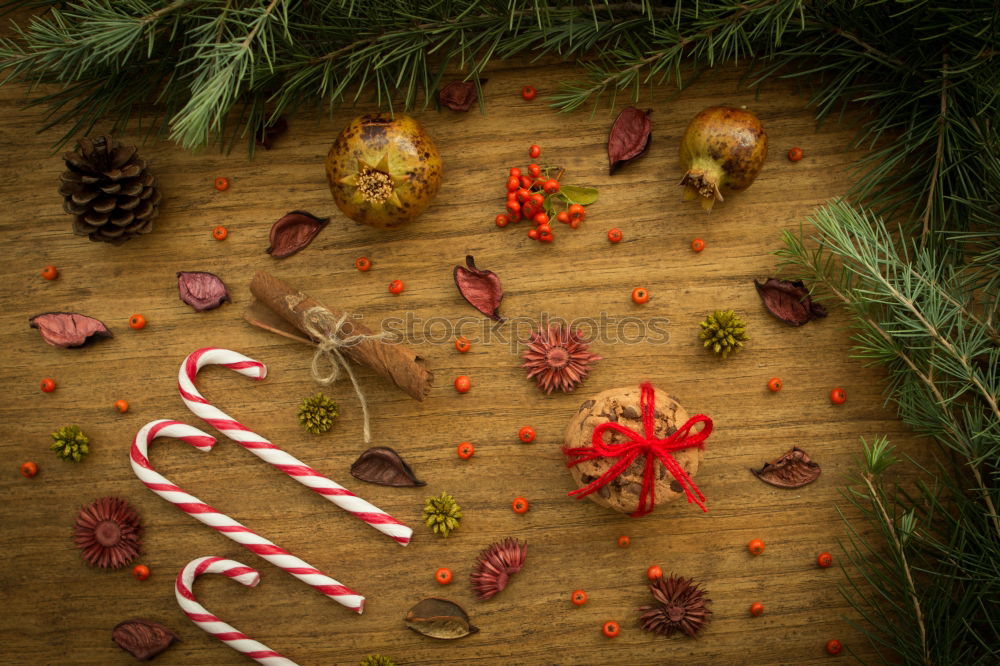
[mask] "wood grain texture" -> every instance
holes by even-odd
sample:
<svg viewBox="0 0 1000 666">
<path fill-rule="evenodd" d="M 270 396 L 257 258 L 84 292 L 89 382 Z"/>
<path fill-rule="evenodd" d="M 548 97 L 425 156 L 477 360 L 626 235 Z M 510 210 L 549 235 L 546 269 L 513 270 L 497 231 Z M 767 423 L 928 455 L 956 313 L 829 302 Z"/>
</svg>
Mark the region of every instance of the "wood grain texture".
<svg viewBox="0 0 1000 666">
<path fill-rule="evenodd" d="M 21 109 L 24 87 L 0 88 L 0 222 L 7 277 L 0 310 L 0 342 L 6 351 L 2 373 L 0 546 L 7 560 L 0 573 L 5 664 L 127 664 L 132 660 L 109 640 L 114 624 L 135 616 L 161 621 L 184 639 L 156 660 L 160 664 L 243 664 L 245 659 L 204 634 L 182 615 L 173 598 L 173 579 L 185 563 L 204 554 L 232 558 L 259 569 L 263 583 L 253 590 L 210 575 L 196 583 L 200 602 L 234 626 L 302 664 L 353 664 L 369 653 L 391 654 L 399 664 L 828 664 L 822 645 L 833 636 L 865 656 L 866 645 L 843 618 L 852 614 L 836 587 L 843 583 L 839 489 L 859 452 L 859 437 L 884 433 L 911 454 L 924 448 L 882 404 L 880 374 L 849 358 L 847 323 L 841 312 L 796 330 L 765 312 L 751 282 L 773 274 L 780 232 L 849 185 L 851 128 L 830 122 L 820 130 L 792 88 L 770 84 L 758 98 L 738 86 L 738 72 L 714 71 L 682 95 L 667 86 L 652 90 L 653 140 L 649 154 L 608 177 L 604 142 L 613 117 L 607 109 L 562 115 L 517 94 L 529 82 L 544 94 L 578 72 L 570 64 L 540 68 L 499 62 L 485 88 L 487 114 L 426 111 L 416 115 L 436 140 L 446 166 L 445 185 L 424 217 L 397 232 L 358 227 L 337 212 L 324 181 L 323 155 L 353 111 L 290 118 L 290 132 L 250 162 L 241 151 L 188 153 L 163 140 L 139 146 L 165 191 L 156 231 L 117 248 L 75 237 L 56 190 L 62 161 L 49 151 L 55 133 L 36 135 L 41 112 Z M 176 395 L 176 372 L 185 355 L 202 346 L 230 347 L 268 364 L 268 378 L 260 383 L 216 367 L 201 372 L 198 384 L 208 399 L 298 457 L 415 528 L 413 544 L 404 549 L 225 439 L 208 455 L 169 439 L 151 446 L 151 460 L 169 479 L 367 596 L 365 615 L 354 615 L 149 493 L 134 476 L 126 459 L 132 436 L 148 420 L 172 417 L 202 428 Z M 242 320 L 250 277 L 262 267 L 331 306 L 362 314 L 361 322 L 376 330 L 385 318 L 402 317 L 411 344 L 435 373 L 436 385 L 423 403 L 413 400 L 363 367 L 356 370 L 372 410 L 374 444 L 397 448 L 429 486 L 412 490 L 371 486 L 349 477 L 348 468 L 363 448 L 358 404 L 348 382 L 331 389 L 343 416 L 331 433 L 311 437 L 295 421 L 297 402 L 318 390 L 308 379 L 310 352 L 305 346 L 253 328 Z M 696 482 L 708 498 L 709 514 L 677 501 L 638 521 L 566 495 L 574 487 L 559 450 L 563 429 L 581 402 L 595 392 L 648 379 L 716 423 Z M 681 202 L 677 149 L 688 120 L 703 107 L 718 103 L 749 105 L 770 135 L 770 157 L 756 183 L 706 214 L 693 202 Z M 566 167 L 565 183 L 598 186 L 601 197 L 577 232 L 557 225 L 554 245 L 531 242 L 524 224 L 496 229 L 506 168 L 525 164 L 530 143 L 542 145 L 544 161 Z M 577 394 L 545 396 L 523 377 L 515 340 L 541 315 L 600 318 L 593 351 L 604 356 Z M 147 525 L 143 559 L 154 572 L 146 582 L 87 568 L 68 536 L 77 508 L 101 495 L 120 495 L 138 507 Z M 643 573 L 652 563 L 705 584 L 715 616 L 701 640 L 659 638 L 637 629 L 638 606 L 649 601 Z M 529 541 L 528 562 L 505 591 L 489 602 L 475 602 L 466 580 L 479 549 L 509 534 Z M 442 595 L 464 605 L 482 632 L 457 642 L 433 641 L 404 629 L 402 617 L 418 599 Z M 103 319 L 116 336 L 81 350 L 48 347 L 26 323 L 36 312 L 74 310 Z M 489 322 L 465 303 L 452 283 L 452 269 L 469 254 L 505 281 L 504 326 Z M 293 208 L 334 218 L 308 249 L 282 261 L 265 254 L 270 224 Z M 715 308 L 733 308 L 746 318 L 752 341 L 725 363 L 699 348 L 698 321 Z M 824 466 L 817 483 L 793 492 L 764 485 L 748 472 L 797 444 Z M 225 279 L 235 302 L 198 314 L 177 298 L 177 270 L 210 270 Z M 465 512 L 461 528 L 446 540 L 419 524 L 422 501 L 444 489 L 454 494 Z M 92 437 L 93 453 L 82 465 L 60 462 L 48 450 L 50 432 L 75 422 Z M 665 318 L 668 343 L 615 343 L 624 317 Z M 459 355 L 451 345 L 456 331 L 474 340 L 472 352 Z M 813 560 L 824 549 L 833 552 L 839 566 L 820 571 Z M 650 303 L 635 307 L 628 295 L 638 284 L 650 289 Z M 434 583 L 434 570 L 445 565 L 456 573 L 449 588 Z M 622 623 L 621 636 L 606 640 L 599 628 L 609 618 Z M 16 469 L 29 458 L 41 467 L 38 477 L 26 481 Z M 520 445 L 515 434 L 525 424 L 539 432 L 534 445 Z M 458 396 L 450 384 L 461 373 L 472 378 L 472 391 Z M 458 460 L 454 448 L 465 439 L 477 446 L 471 461 Z M 768 543 L 765 555 L 749 557 L 744 544 L 756 537 Z M 848 403 L 832 407 L 827 396 L 834 385 L 847 389 Z M 531 511 L 517 516 L 509 507 L 515 495 L 530 499 Z M 126 326 L 130 314 L 143 313 L 150 324 L 140 332 Z M 49 262 L 60 268 L 59 280 L 47 283 L 38 273 Z M 586 589 L 590 601 L 578 609 L 569 602 L 573 589 Z M 625 241 L 611 246 L 604 235 L 611 226 L 623 229 Z M 54 394 L 39 393 L 39 381 L 48 375 L 59 383 Z M 389 295 L 386 284 L 397 277 L 407 284 L 403 295 Z M 793 164 L 783 153 L 798 144 L 807 155 Z M 352 266 L 361 254 L 375 265 L 364 274 Z M 766 391 L 771 376 L 785 380 L 780 394 Z M 210 236 L 219 223 L 231 232 L 223 243 Z M 231 179 L 228 192 L 212 189 L 217 175 Z M 768 609 L 760 619 L 747 614 L 754 600 Z M 123 416 L 111 407 L 121 397 L 132 405 Z M 688 248 L 695 236 L 707 243 L 700 255 Z M 620 534 L 631 536 L 630 549 L 615 545 Z"/>
</svg>

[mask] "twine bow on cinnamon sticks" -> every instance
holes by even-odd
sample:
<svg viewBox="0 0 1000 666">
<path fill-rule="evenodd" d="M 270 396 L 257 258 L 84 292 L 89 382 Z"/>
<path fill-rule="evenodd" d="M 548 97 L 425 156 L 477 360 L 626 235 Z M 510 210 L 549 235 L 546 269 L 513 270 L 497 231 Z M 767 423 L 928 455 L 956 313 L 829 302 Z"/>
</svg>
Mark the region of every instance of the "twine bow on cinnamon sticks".
<svg viewBox="0 0 1000 666">
<path fill-rule="evenodd" d="M 265 271 L 257 271 L 249 286 L 256 300 L 243 314 L 249 323 L 282 336 L 315 346 L 310 370 L 313 379 L 323 385 L 333 384 L 340 376 L 341 371 L 347 373 L 362 408 L 364 441 L 370 443 L 370 427 L 367 401 L 348 360 L 369 367 L 415 399 L 422 401 L 429 391 L 434 374 L 423 365 L 423 359 L 404 345 L 386 342 L 384 332 L 375 333 L 358 323 L 349 320 L 349 314 L 325 306 Z M 324 362 L 328 364 L 328 369 L 323 368 Z"/>
</svg>

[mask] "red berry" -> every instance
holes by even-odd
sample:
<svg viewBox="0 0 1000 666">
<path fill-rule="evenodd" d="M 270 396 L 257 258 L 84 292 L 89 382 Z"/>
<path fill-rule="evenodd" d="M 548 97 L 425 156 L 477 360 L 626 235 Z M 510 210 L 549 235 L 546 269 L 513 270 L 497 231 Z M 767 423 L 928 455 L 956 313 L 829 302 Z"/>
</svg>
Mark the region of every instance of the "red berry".
<svg viewBox="0 0 1000 666">
<path fill-rule="evenodd" d="M 115 401 L 113 407 L 120 413 L 124 413 L 128 411 L 129 407 L 129 403 L 122 399 Z"/>
<path fill-rule="evenodd" d="M 790 162 L 799 162 L 803 157 L 803 150 L 798 147 L 794 147 L 789 150 L 787 155 Z"/>
<path fill-rule="evenodd" d="M 58 270 L 54 265 L 46 265 L 41 273 L 42 277 L 47 280 L 55 280 L 58 276 Z"/>
<path fill-rule="evenodd" d="M 526 187 L 522 187 L 517 190 L 516 195 L 517 201 L 523 204 L 530 199 L 531 195 L 531 191 Z"/>
<path fill-rule="evenodd" d="M 534 158 L 532 159 L 539 157 L 541 153 L 541 148 L 537 145 L 532 144 L 529 148 L 529 157 Z"/>
<path fill-rule="evenodd" d="M 613 621 L 608 621 L 603 624 L 602 628 L 602 632 L 606 637 L 611 638 L 615 637 L 619 634 L 620 630 L 619 624 Z"/>
<path fill-rule="evenodd" d="M 519 429 L 518 433 L 518 437 L 521 442 L 525 443 L 529 443 L 534 441 L 536 434 L 533 428 L 529 426 L 524 426 Z"/>
<path fill-rule="evenodd" d="M 435 575 L 435 579 L 438 583 L 443 585 L 448 584 L 452 581 L 453 575 L 450 569 L 442 567 L 436 570 Z"/>
<path fill-rule="evenodd" d="M 31 461 L 23 462 L 20 468 L 20 472 L 24 477 L 29 478 L 34 477 L 38 471 L 37 464 Z"/>
<path fill-rule="evenodd" d="M 533 183 L 533 181 L 531 177 L 527 175 L 523 175 L 519 177 L 519 181 L 520 187 L 526 190 L 530 190 Z"/>
<path fill-rule="evenodd" d="M 578 218 L 576 219 L 572 219 L 569 223 L 570 228 L 575 229 L 579 227 L 582 218 Z"/>
<path fill-rule="evenodd" d="M 527 512 L 529 508 L 529 503 L 525 498 L 521 497 L 516 497 L 512 502 L 512 508 L 515 513 L 519 514 L 523 514 Z"/>
<path fill-rule="evenodd" d="M 522 98 L 527 101 L 530 101 L 534 99 L 537 93 L 536 89 L 531 86 L 526 86 L 522 88 L 521 93 Z"/>
<path fill-rule="evenodd" d="M 607 235 L 608 239 L 611 243 L 616 244 L 620 242 L 623 238 L 622 231 L 616 228 L 608 230 Z"/>
<path fill-rule="evenodd" d="M 135 330 L 140 330 L 144 328 L 147 323 L 143 315 L 139 314 L 135 314 L 130 317 L 129 322 L 129 327 Z"/>
<path fill-rule="evenodd" d="M 575 590 L 571 596 L 571 600 L 574 605 L 581 606 L 586 603 L 587 599 L 587 593 L 583 590 Z"/>
<path fill-rule="evenodd" d="M 539 240 L 539 232 L 537 228 L 530 228 L 527 233 L 528 237 L 533 240 Z"/>
<path fill-rule="evenodd" d="M 827 568 L 831 567 L 833 563 L 833 559 L 829 552 L 821 552 L 817 557 L 817 563 L 819 567 L 823 568 Z"/>
<path fill-rule="evenodd" d="M 528 166 L 528 172 L 532 178 L 538 178 L 541 174 L 541 169 L 538 165 L 533 163 Z"/>
<path fill-rule="evenodd" d="M 558 222 L 565 224 L 570 224 L 570 214 L 566 211 L 562 211 L 556 214 L 556 218 Z"/>
<path fill-rule="evenodd" d="M 763 553 L 765 548 L 765 545 L 763 541 L 759 539 L 753 539 L 748 543 L 747 547 L 749 552 L 753 555 L 759 555 Z"/>
<path fill-rule="evenodd" d="M 372 267 L 372 263 L 369 258 L 361 256 L 357 258 L 354 263 L 355 267 L 358 271 L 364 272 L 368 271 Z"/>
<path fill-rule="evenodd" d="M 543 185 L 543 189 L 546 194 L 553 194 L 559 191 L 560 187 L 559 182 L 554 179 L 547 179 Z"/>
<path fill-rule="evenodd" d="M 617 541 L 617 545 L 621 548 L 626 548 L 630 546 L 630 539 L 627 535 L 623 535 L 618 537 Z"/>
<path fill-rule="evenodd" d="M 758 602 L 754 602 L 750 607 L 749 611 L 752 617 L 757 617 L 762 615 L 764 611 L 764 607 L 762 603 Z"/>
<path fill-rule="evenodd" d="M 769 380 L 767 384 L 767 388 L 772 392 L 777 392 L 781 390 L 783 384 L 781 378 L 774 377 Z"/>
<path fill-rule="evenodd" d="M 475 449 L 473 445 L 469 442 L 463 442 L 458 445 L 457 451 L 460 458 L 464 460 L 468 460 L 470 458 L 474 455 Z"/>
<path fill-rule="evenodd" d="M 521 176 L 521 170 L 516 167 L 511 167 L 509 172 L 508 170 L 507 175 L 512 176 L 516 178 L 520 178 Z"/>
<path fill-rule="evenodd" d="M 226 227 L 221 225 L 213 228 L 212 234 L 213 238 L 219 241 L 225 240 L 228 235 L 228 231 Z"/>
<path fill-rule="evenodd" d="M 554 235 L 548 224 L 538 226 L 538 241 L 545 243 L 552 243 L 554 240 Z"/>
<path fill-rule="evenodd" d="M 223 177 L 219 177 L 214 180 L 214 188 L 219 191 L 224 191 L 228 189 L 230 184 L 227 178 Z"/>
<path fill-rule="evenodd" d="M 649 299 L 649 291 L 642 287 L 637 287 L 632 291 L 631 298 L 635 304 L 645 304 Z"/>
<path fill-rule="evenodd" d="M 704 250 L 705 244 L 703 240 L 697 238 L 691 241 L 691 247 L 694 252 L 699 253 Z"/>
<path fill-rule="evenodd" d="M 549 218 L 547 214 L 543 212 L 538 213 L 532 218 L 534 223 L 539 226 L 545 225 L 549 222 Z"/>
<path fill-rule="evenodd" d="M 465 337 L 460 336 L 456 338 L 455 343 L 454 342 L 457 352 L 464 353 L 468 352 L 471 348 L 471 342 Z"/>
<path fill-rule="evenodd" d="M 404 283 L 400 280 L 396 279 L 391 281 L 388 286 L 388 289 L 391 294 L 397 295 L 403 292 L 405 287 Z"/>
<path fill-rule="evenodd" d="M 837 655 L 841 653 L 843 646 L 840 641 L 835 639 L 831 639 L 826 643 L 825 648 L 828 654 L 833 655 Z"/>
<path fill-rule="evenodd" d="M 649 580 L 655 580 L 663 577 L 663 572 L 661 567 L 657 565 L 651 565 L 647 570 L 646 575 Z"/>
<path fill-rule="evenodd" d="M 132 571 L 133 576 L 138 580 L 143 581 L 149 578 L 150 574 L 150 570 L 147 565 L 139 564 L 134 567 Z"/>
<path fill-rule="evenodd" d="M 539 212 L 539 207 L 535 202 L 529 199 L 522 206 L 522 214 L 525 220 L 532 220 Z"/>
<path fill-rule="evenodd" d="M 44 392 L 49 393 L 53 392 L 56 388 L 56 384 L 54 380 L 50 378 L 44 378 L 41 382 L 41 390 Z"/>
<path fill-rule="evenodd" d="M 470 390 L 471 386 L 471 380 L 466 376 L 462 375 L 455 378 L 454 383 L 454 387 L 457 392 L 462 393 L 466 393 Z"/>
<path fill-rule="evenodd" d="M 572 218 L 577 218 L 582 220 L 583 218 L 587 217 L 587 209 L 580 204 L 570 204 L 569 209 L 569 216 Z"/>
<path fill-rule="evenodd" d="M 520 182 L 520 177 L 510 176 L 506 183 L 506 188 L 508 192 L 515 192 L 519 188 Z"/>
<path fill-rule="evenodd" d="M 511 221 L 516 221 L 520 219 L 521 213 L 521 204 L 516 201 L 508 201 L 506 205 L 506 209 Z"/>
<path fill-rule="evenodd" d="M 508 215 L 502 214 L 498 214 L 495 219 L 495 225 L 502 228 L 505 227 L 510 223 L 510 219 Z"/>
<path fill-rule="evenodd" d="M 833 405 L 840 405 L 846 402 L 846 393 L 844 389 L 840 388 L 833 388 L 830 393 L 830 399 Z"/>
</svg>

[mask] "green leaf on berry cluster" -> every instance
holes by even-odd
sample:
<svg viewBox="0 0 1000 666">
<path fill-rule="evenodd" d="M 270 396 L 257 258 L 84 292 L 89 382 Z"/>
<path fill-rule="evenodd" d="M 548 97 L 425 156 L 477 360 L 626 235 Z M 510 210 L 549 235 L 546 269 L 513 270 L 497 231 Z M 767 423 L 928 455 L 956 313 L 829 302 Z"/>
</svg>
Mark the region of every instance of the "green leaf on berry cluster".
<svg viewBox="0 0 1000 666">
<path fill-rule="evenodd" d="M 562 196 L 569 204 L 580 204 L 586 206 L 595 203 L 598 199 L 598 190 L 595 188 L 566 185 L 561 187 L 557 194 Z"/>
</svg>

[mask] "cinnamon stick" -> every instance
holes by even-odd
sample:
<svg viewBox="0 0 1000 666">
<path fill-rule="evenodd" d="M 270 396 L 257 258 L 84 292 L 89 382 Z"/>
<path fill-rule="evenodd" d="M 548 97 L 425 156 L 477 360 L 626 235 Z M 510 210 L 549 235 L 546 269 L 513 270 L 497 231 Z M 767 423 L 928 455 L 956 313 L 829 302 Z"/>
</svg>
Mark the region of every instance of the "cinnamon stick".
<svg viewBox="0 0 1000 666">
<path fill-rule="evenodd" d="M 318 307 L 328 312 L 333 323 L 342 316 L 343 312 L 324 306 L 307 295 L 265 271 L 260 270 L 255 273 L 250 285 L 251 292 L 258 301 L 244 312 L 244 318 L 250 323 L 275 333 L 305 342 L 310 340 L 315 344 L 319 339 L 308 332 L 305 315 L 310 309 Z M 402 344 L 393 344 L 379 339 L 365 339 L 351 346 L 340 348 L 353 362 L 367 366 L 418 401 L 422 401 L 429 392 L 433 379 L 433 373 L 424 366 L 422 357 Z M 325 335 L 336 335 L 342 339 L 354 335 L 373 335 L 372 331 L 358 322 L 347 320 L 338 331 L 326 330 L 320 331 Z M 284 326 L 285 321 L 292 327 Z M 280 320 L 272 315 L 280 315 Z"/>
</svg>

